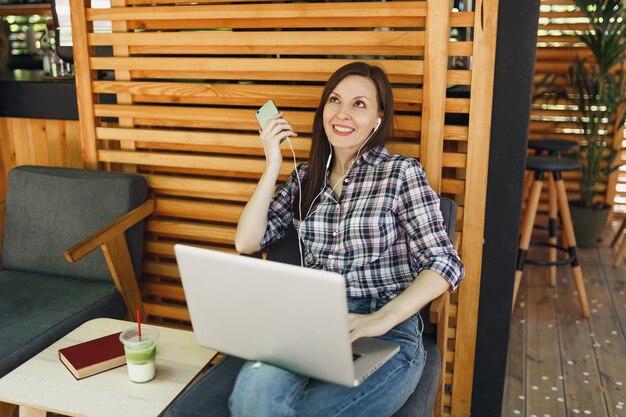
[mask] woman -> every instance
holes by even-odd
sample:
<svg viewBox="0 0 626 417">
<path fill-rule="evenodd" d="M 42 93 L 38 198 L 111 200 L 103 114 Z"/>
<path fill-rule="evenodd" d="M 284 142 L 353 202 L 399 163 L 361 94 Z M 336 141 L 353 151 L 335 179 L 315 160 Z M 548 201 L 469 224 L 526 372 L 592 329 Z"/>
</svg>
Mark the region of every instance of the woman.
<svg viewBox="0 0 626 417">
<path fill-rule="evenodd" d="M 423 370 L 425 355 L 421 339 L 422 327 L 418 312 L 429 302 L 447 290 L 454 290 L 463 277 L 463 266 L 444 230 L 437 196 L 428 184 L 421 166 L 415 159 L 388 154 L 384 141 L 391 136 L 393 117 L 393 101 L 391 85 L 382 69 L 357 61 L 338 69 L 327 82 L 314 118 L 309 161 L 297 167 L 285 184 L 274 194 L 274 188 L 283 162 L 279 145 L 282 138 L 298 136 L 281 112 L 267 122 L 260 135 L 266 158 L 266 168 L 250 200 L 241 214 L 236 235 L 236 248 L 241 253 L 253 253 L 281 238 L 292 223 L 304 247 L 304 266 L 338 272 L 345 277 L 348 299 L 351 341 L 365 336 L 378 337 L 401 344 L 400 352 L 356 388 L 348 388 L 304 377 L 267 364 L 247 363 L 240 372 L 229 403 L 233 416 L 389 416 L 399 409 L 414 390 Z"/>
</svg>

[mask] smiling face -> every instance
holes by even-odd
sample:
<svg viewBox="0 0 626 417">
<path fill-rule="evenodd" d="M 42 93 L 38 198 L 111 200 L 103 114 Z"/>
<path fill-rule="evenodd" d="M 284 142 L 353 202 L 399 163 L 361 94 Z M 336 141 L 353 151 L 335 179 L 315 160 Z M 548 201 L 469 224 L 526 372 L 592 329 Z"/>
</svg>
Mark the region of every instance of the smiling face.
<svg viewBox="0 0 626 417">
<path fill-rule="evenodd" d="M 377 123 L 380 116 L 376 86 L 371 79 L 358 75 L 349 75 L 339 82 L 330 95 L 324 107 L 323 116 L 324 130 L 335 151 L 352 156 L 356 155 L 360 147 L 369 137 Z"/>
</svg>

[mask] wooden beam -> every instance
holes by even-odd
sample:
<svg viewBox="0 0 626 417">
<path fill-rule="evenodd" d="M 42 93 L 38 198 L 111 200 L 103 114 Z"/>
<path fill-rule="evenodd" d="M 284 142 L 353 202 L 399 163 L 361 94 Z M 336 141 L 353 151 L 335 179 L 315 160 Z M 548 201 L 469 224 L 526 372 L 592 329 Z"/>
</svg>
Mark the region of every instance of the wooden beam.
<svg viewBox="0 0 626 417">
<path fill-rule="evenodd" d="M 459 289 L 456 345 L 464 348 L 455 350 L 454 376 L 452 386 L 452 400 L 451 413 L 454 417 L 468 416 L 471 411 L 473 372 L 477 326 L 478 307 L 482 259 L 489 153 L 496 43 L 498 10 L 498 0 L 479 0 L 476 4 L 474 31 L 473 69 L 481 69 L 472 71 L 468 146 L 467 153 L 466 183 L 468 187 L 464 194 L 472 197 L 465 199 L 463 223 L 463 243 L 461 249 L 461 257 L 464 261 L 466 278 Z"/>
<path fill-rule="evenodd" d="M 92 29 L 92 23 L 88 23 L 85 16 L 86 8 L 90 7 L 90 0 L 70 0 L 71 22 L 72 28 L 73 50 L 77 97 L 78 109 L 82 135 L 82 150 L 85 167 L 91 169 L 97 169 L 98 166 L 97 162 L 95 133 L 94 102 L 94 97 L 91 91 L 91 82 L 97 78 L 91 67 L 90 58 L 95 52 L 95 48 L 89 46 L 87 39 L 87 33 Z"/>
<path fill-rule="evenodd" d="M 145 317 L 145 312 L 137 281 L 124 233 L 116 235 L 101 245 L 104 256 L 118 291 L 122 296 L 127 308 L 127 318 L 132 321 L 137 321 L 137 310 L 139 310 L 142 317 Z"/>
<path fill-rule="evenodd" d="M 424 64 L 424 76 L 421 136 L 421 148 L 420 161 L 424 167 L 427 178 L 432 188 L 437 192 L 441 191 L 442 160 L 445 118 L 445 108 L 447 83 L 448 53 L 450 26 L 450 20 L 449 1 L 445 0 L 427 2 L 428 6 L 427 13 L 426 38 Z"/>
</svg>

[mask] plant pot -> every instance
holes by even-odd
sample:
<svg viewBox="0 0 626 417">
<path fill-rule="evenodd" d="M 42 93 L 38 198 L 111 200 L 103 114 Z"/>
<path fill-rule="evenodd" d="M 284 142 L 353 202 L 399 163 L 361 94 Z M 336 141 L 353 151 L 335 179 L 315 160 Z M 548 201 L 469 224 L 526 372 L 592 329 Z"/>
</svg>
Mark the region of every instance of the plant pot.
<svg viewBox="0 0 626 417">
<path fill-rule="evenodd" d="M 606 226 L 612 207 L 606 204 L 602 204 L 602 206 L 593 208 L 585 207 L 581 201 L 574 201 L 569 203 L 577 246 L 582 247 L 596 247 L 601 241 L 600 236 Z"/>
</svg>

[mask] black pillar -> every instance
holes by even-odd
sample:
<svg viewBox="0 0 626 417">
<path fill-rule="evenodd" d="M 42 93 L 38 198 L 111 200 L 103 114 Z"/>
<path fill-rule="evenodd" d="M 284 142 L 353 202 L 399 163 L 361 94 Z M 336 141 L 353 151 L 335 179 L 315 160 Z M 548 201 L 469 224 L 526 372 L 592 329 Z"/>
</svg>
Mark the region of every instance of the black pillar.
<svg viewBox="0 0 626 417">
<path fill-rule="evenodd" d="M 540 0 L 500 0 L 499 8 L 489 168 L 487 192 L 485 233 L 478 319 L 478 327 L 472 398 L 472 417 L 499 417 L 501 412 L 507 357 L 512 298 L 522 200 L 523 180 L 529 124 Z"/>
</svg>

